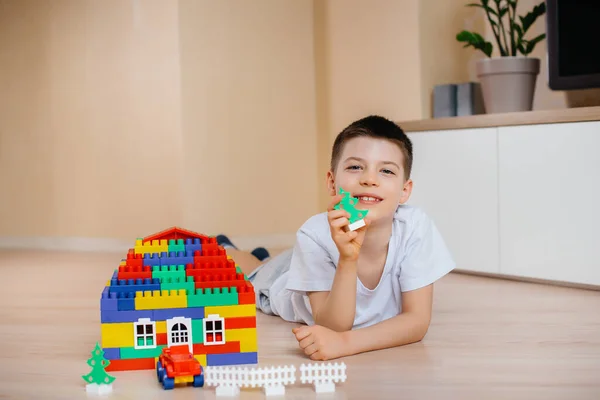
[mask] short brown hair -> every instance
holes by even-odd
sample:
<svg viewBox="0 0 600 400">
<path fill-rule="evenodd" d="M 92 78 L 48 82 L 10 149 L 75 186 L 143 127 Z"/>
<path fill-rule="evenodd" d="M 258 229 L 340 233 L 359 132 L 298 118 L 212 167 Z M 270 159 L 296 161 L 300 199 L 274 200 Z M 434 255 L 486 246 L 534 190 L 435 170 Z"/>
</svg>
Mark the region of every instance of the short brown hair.
<svg viewBox="0 0 600 400">
<path fill-rule="evenodd" d="M 412 168 L 413 154 L 412 142 L 400 127 L 395 123 L 383 117 L 375 115 L 372 115 L 356 121 L 351 124 L 339 133 L 335 140 L 332 148 L 331 161 L 330 167 L 332 172 L 335 172 L 345 144 L 348 140 L 358 137 L 368 137 L 384 139 L 391 141 L 399 146 L 403 155 L 403 166 L 406 181 L 410 178 Z"/>
</svg>

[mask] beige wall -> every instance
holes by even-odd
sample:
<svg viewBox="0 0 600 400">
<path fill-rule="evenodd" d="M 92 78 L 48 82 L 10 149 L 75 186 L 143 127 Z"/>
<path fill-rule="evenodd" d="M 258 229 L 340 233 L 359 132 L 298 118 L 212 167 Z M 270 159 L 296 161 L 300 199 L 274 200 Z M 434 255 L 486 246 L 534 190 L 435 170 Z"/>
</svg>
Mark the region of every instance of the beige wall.
<svg viewBox="0 0 600 400">
<path fill-rule="evenodd" d="M 481 12 L 463 7 L 467 0 L 436 2 L 429 0 L 296 0 L 292 1 L 258 0 L 252 2 L 193 0 L 140 1 L 130 0 L 0 0 L 0 236 L 103 237 L 129 240 L 176 224 L 210 234 L 225 232 L 235 236 L 292 234 L 307 217 L 324 209 L 327 202 L 324 180 L 334 136 L 353 120 L 374 112 L 398 120 L 429 118 L 434 84 L 474 80 L 474 62 L 480 55 L 454 41 L 459 29 L 485 30 Z M 558 96 L 539 84 L 535 108 L 564 107 Z"/>
<path fill-rule="evenodd" d="M 293 233 L 308 216 L 317 212 L 317 188 L 315 181 L 317 166 L 314 67 L 312 21 L 312 0 L 242 2 L 182 0 L 180 4 L 180 29 L 183 133 L 184 145 L 182 156 L 184 160 L 184 218 L 188 226 L 211 233 L 225 233 L 242 236 Z"/>
<path fill-rule="evenodd" d="M 53 1 L 3 0 L 0 4 L 0 140 L 0 236 L 70 236 L 131 238 L 182 221 L 181 163 L 180 102 L 178 80 L 179 62 L 177 8 L 174 2 L 154 2 L 70 0 Z"/>
</svg>

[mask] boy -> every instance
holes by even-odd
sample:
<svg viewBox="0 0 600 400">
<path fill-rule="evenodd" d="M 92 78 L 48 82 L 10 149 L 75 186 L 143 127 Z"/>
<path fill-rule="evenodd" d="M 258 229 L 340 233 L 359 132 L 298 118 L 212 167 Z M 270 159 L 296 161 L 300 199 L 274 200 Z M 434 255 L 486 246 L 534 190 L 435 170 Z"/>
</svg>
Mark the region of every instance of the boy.
<svg viewBox="0 0 600 400">
<path fill-rule="evenodd" d="M 294 248 L 266 261 L 267 253 L 262 247 L 254 250 L 255 259 L 234 249 L 228 251 L 252 281 L 257 294 L 257 306 L 262 312 L 306 325 L 292 330 L 300 346 L 312 360 L 327 360 L 368 351 L 392 347 L 420 341 L 428 331 L 432 307 L 433 283 L 452 270 L 455 265 L 434 223 L 418 208 L 406 205 L 414 185 L 410 177 L 413 156 L 411 141 L 396 124 L 380 116 L 370 116 L 352 123 L 339 134 L 333 145 L 330 169 L 327 174 L 327 187 L 332 198 L 327 211 L 309 218 L 299 230 Z M 347 229 L 350 215 L 345 210 L 335 210 L 333 206 L 341 200 L 340 187 L 359 199 L 356 209 L 368 210 L 366 226 L 354 231 Z M 226 236 L 219 235 L 218 242 L 227 247 L 234 247 Z"/>
</svg>

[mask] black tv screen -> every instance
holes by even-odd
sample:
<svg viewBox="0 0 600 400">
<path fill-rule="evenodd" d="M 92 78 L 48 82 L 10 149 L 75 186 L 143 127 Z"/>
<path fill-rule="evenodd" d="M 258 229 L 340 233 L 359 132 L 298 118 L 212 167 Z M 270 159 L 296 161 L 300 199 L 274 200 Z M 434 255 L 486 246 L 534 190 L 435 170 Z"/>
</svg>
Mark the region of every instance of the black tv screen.
<svg viewBox="0 0 600 400">
<path fill-rule="evenodd" d="M 547 32 L 549 85 L 551 89 L 556 90 L 582 89 L 600 87 L 600 0 L 547 0 L 546 28 Z"/>
</svg>

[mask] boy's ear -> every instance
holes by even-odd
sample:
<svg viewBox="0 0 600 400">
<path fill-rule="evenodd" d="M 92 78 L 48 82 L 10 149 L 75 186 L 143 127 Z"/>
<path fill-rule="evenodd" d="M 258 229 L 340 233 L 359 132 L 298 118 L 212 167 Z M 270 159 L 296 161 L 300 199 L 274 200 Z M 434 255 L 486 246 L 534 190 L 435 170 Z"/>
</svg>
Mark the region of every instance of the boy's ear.
<svg viewBox="0 0 600 400">
<path fill-rule="evenodd" d="M 406 203 L 409 199 L 412 192 L 413 186 L 413 181 L 409 178 L 404 184 L 402 195 L 400 200 L 400 204 L 402 204 Z"/>
<path fill-rule="evenodd" d="M 337 192 L 336 191 L 335 185 L 334 176 L 331 170 L 329 170 L 326 175 L 327 185 L 328 191 L 330 196 L 335 196 Z"/>
</svg>

